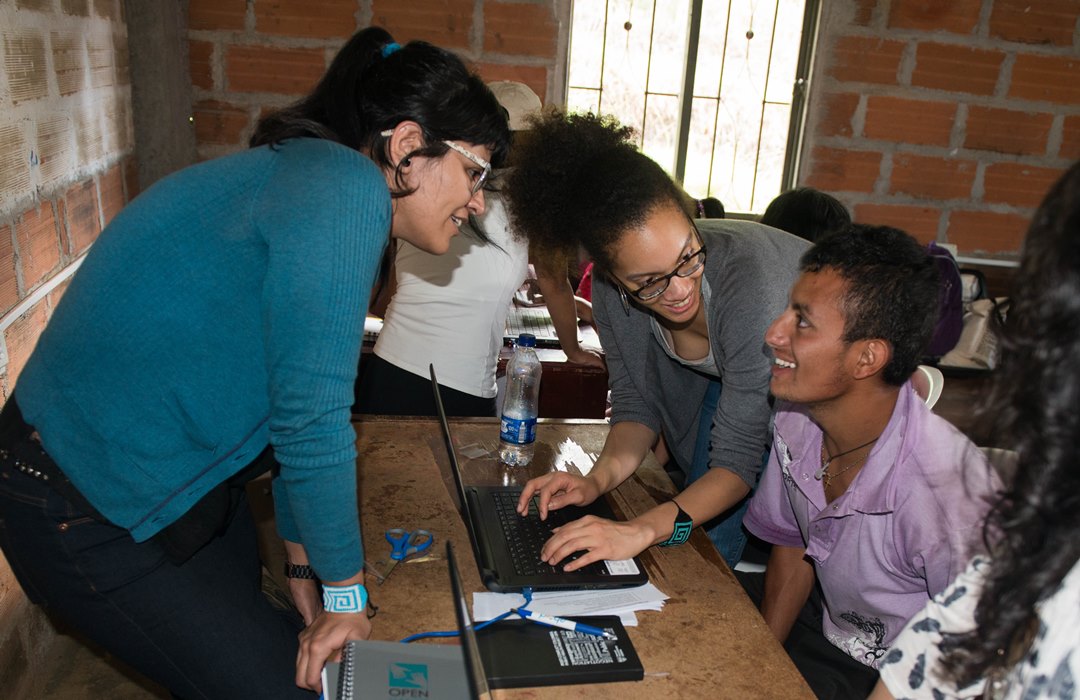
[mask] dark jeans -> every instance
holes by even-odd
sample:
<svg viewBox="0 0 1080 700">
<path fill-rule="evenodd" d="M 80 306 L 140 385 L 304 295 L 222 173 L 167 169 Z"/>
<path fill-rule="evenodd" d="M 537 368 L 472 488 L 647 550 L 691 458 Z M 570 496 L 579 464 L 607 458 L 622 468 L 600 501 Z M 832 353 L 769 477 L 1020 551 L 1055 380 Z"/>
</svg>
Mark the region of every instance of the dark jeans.
<svg viewBox="0 0 1080 700">
<path fill-rule="evenodd" d="M 817 697 L 822 700 L 862 700 L 868 696 L 877 682 L 879 672 L 855 660 L 828 641 L 822 630 L 823 609 L 819 590 L 816 584 L 807 602 L 802 609 L 784 645 L 786 651 Z M 736 577 L 756 606 L 760 607 L 764 593 L 764 573 L 749 573 L 736 571 Z"/>
<path fill-rule="evenodd" d="M 701 525 L 728 565 L 732 568 L 741 560 L 747 540 L 747 533 L 742 523 L 753 492 L 724 513 Z M 722 381 L 712 380 L 704 398 L 699 414 L 699 421 L 694 453 L 689 470 L 685 472 L 685 486 L 689 486 L 707 473 L 710 468 L 711 432 L 715 415 L 722 390 Z M 763 466 L 768 460 L 768 449 L 763 455 Z"/>
<path fill-rule="evenodd" d="M 296 614 L 275 610 L 261 592 L 261 572 L 253 520 L 242 488 L 235 491 L 226 529 L 179 567 L 169 561 L 161 545 L 153 540 L 137 544 L 126 530 L 87 516 L 45 483 L 14 468 L 10 459 L 0 460 L 0 547 L 29 598 L 180 698 L 315 698 L 294 685 L 295 664 L 302 621 Z"/>
<path fill-rule="evenodd" d="M 361 378 L 359 385 L 356 410 L 362 414 L 437 416 L 430 378 L 414 374 L 391 363 L 372 353 L 364 358 L 364 365 L 360 369 Z M 495 399 L 481 397 L 457 390 L 440 384 L 440 394 L 447 416 L 476 417 L 490 417 L 495 415 Z"/>
</svg>

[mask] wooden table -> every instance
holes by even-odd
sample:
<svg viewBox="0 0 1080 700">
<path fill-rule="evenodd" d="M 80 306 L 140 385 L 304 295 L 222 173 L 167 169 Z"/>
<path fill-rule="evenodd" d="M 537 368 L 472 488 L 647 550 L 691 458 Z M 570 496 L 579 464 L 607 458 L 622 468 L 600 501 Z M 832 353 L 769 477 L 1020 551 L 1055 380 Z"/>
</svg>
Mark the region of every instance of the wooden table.
<svg viewBox="0 0 1080 700">
<path fill-rule="evenodd" d="M 689 544 L 672 548 L 650 548 L 641 557 L 652 582 L 670 597 L 662 612 L 639 612 L 639 626 L 627 628 L 645 668 L 645 681 L 637 682 L 494 691 L 495 698 L 617 697 L 622 699 L 690 696 L 714 698 L 812 698 L 812 694 L 702 530 L 695 530 Z M 437 423 L 433 420 L 366 417 L 355 424 L 358 432 L 360 511 L 368 560 L 385 559 L 389 548 L 382 534 L 388 527 L 425 528 L 436 534 L 435 557 L 399 565 L 383 587 L 370 582 L 371 599 L 379 607 L 372 638 L 392 641 L 420 631 L 456 628 L 443 549 L 446 540 L 453 541 L 467 592 L 483 590 L 467 531 L 448 494 L 449 466 Z M 505 467 L 489 456 L 462 461 L 466 484 L 518 484 L 550 468 L 562 441 L 569 439 L 587 453 L 599 454 L 609 426 L 603 421 L 541 421 L 536 458 L 527 470 Z M 610 502 L 619 517 L 632 517 L 671 497 L 676 491 L 668 478 L 651 457 L 635 475 L 611 494 Z M 497 443 L 497 422 L 493 419 L 454 419 L 451 426 L 456 445 L 477 445 L 493 449 Z"/>
</svg>

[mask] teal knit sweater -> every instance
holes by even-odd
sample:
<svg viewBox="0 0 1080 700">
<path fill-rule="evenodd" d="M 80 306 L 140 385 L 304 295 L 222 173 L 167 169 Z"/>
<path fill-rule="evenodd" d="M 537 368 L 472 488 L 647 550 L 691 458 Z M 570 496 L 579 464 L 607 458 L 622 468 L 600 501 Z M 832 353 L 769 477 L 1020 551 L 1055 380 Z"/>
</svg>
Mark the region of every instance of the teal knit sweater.
<svg viewBox="0 0 1080 700">
<path fill-rule="evenodd" d="M 274 149 L 263 147 L 189 167 L 160 181 L 125 208 L 103 232 L 72 281 L 18 381 L 17 398 L 26 420 L 38 429 L 45 448 L 81 492 L 105 516 L 143 542 L 175 520 L 209 490 L 240 470 L 270 443 L 282 468 L 273 489 L 279 534 L 305 545 L 313 565 L 323 580 L 340 580 L 356 574 L 364 565 L 356 499 L 355 440 L 350 414 L 368 296 L 390 228 L 390 198 L 384 177 L 371 161 L 354 150 L 321 139 L 298 139 Z"/>
</svg>

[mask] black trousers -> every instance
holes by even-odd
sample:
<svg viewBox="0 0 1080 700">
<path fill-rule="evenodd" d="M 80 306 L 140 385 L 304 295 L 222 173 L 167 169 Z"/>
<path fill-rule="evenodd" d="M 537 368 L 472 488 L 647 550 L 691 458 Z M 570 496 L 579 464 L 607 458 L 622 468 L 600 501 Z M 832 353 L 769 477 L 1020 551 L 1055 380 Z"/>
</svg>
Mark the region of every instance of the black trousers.
<svg viewBox="0 0 1080 700">
<path fill-rule="evenodd" d="M 784 645 L 786 651 L 817 697 L 822 700 L 864 700 L 874 688 L 878 679 L 878 671 L 858 662 L 829 642 L 822 632 L 823 611 L 819 588 L 815 585 L 809 599 L 801 611 Z M 756 606 L 760 607 L 764 593 L 764 573 L 747 573 L 736 571 L 736 577 Z"/>
<path fill-rule="evenodd" d="M 369 414 L 396 415 L 437 416 L 436 407 L 429 377 L 416 375 L 373 354 L 365 358 L 360 370 L 361 376 L 358 394 L 357 408 L 360 413 Z M 440 385 L 440 394 L 448 416 L 475 417 L 491 417 L 495 415 L 495 399 L 481 397 Z"/>
</svg>

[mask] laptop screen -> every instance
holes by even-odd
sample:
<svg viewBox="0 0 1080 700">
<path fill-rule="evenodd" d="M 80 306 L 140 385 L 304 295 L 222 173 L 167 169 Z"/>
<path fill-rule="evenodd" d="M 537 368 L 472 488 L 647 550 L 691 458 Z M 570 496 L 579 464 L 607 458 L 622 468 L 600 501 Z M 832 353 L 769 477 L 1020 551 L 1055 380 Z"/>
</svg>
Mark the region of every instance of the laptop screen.
<svg viewBox="0 0 1080 700">
<path fill-rule="evenodd" d="M 470 534 L 474 535 L 471 521 L 467 513 L 467 502 L 465 491 L 445 409 L 441 397 L 441 393 L 433 364 L 429 364 L 429 369 L 436 407 L 441 429 L 450 463 L 451 471 L 455 485 L 450 494 L 456 508 L 470 530 Z"/>
<path fill-rule="evenodd" d="M 452 543 L 446 542 L 446 553 L 458 627 L 461 637 L 461 644 L 464 657 L 468 683 L 472 699 L 488 695 L 489 691 L 487 677 L 482 661 L 471 616 L 468 611 L 465 593 L 460 581 L 459 571 L 454 554 Z"/>
</svg>

